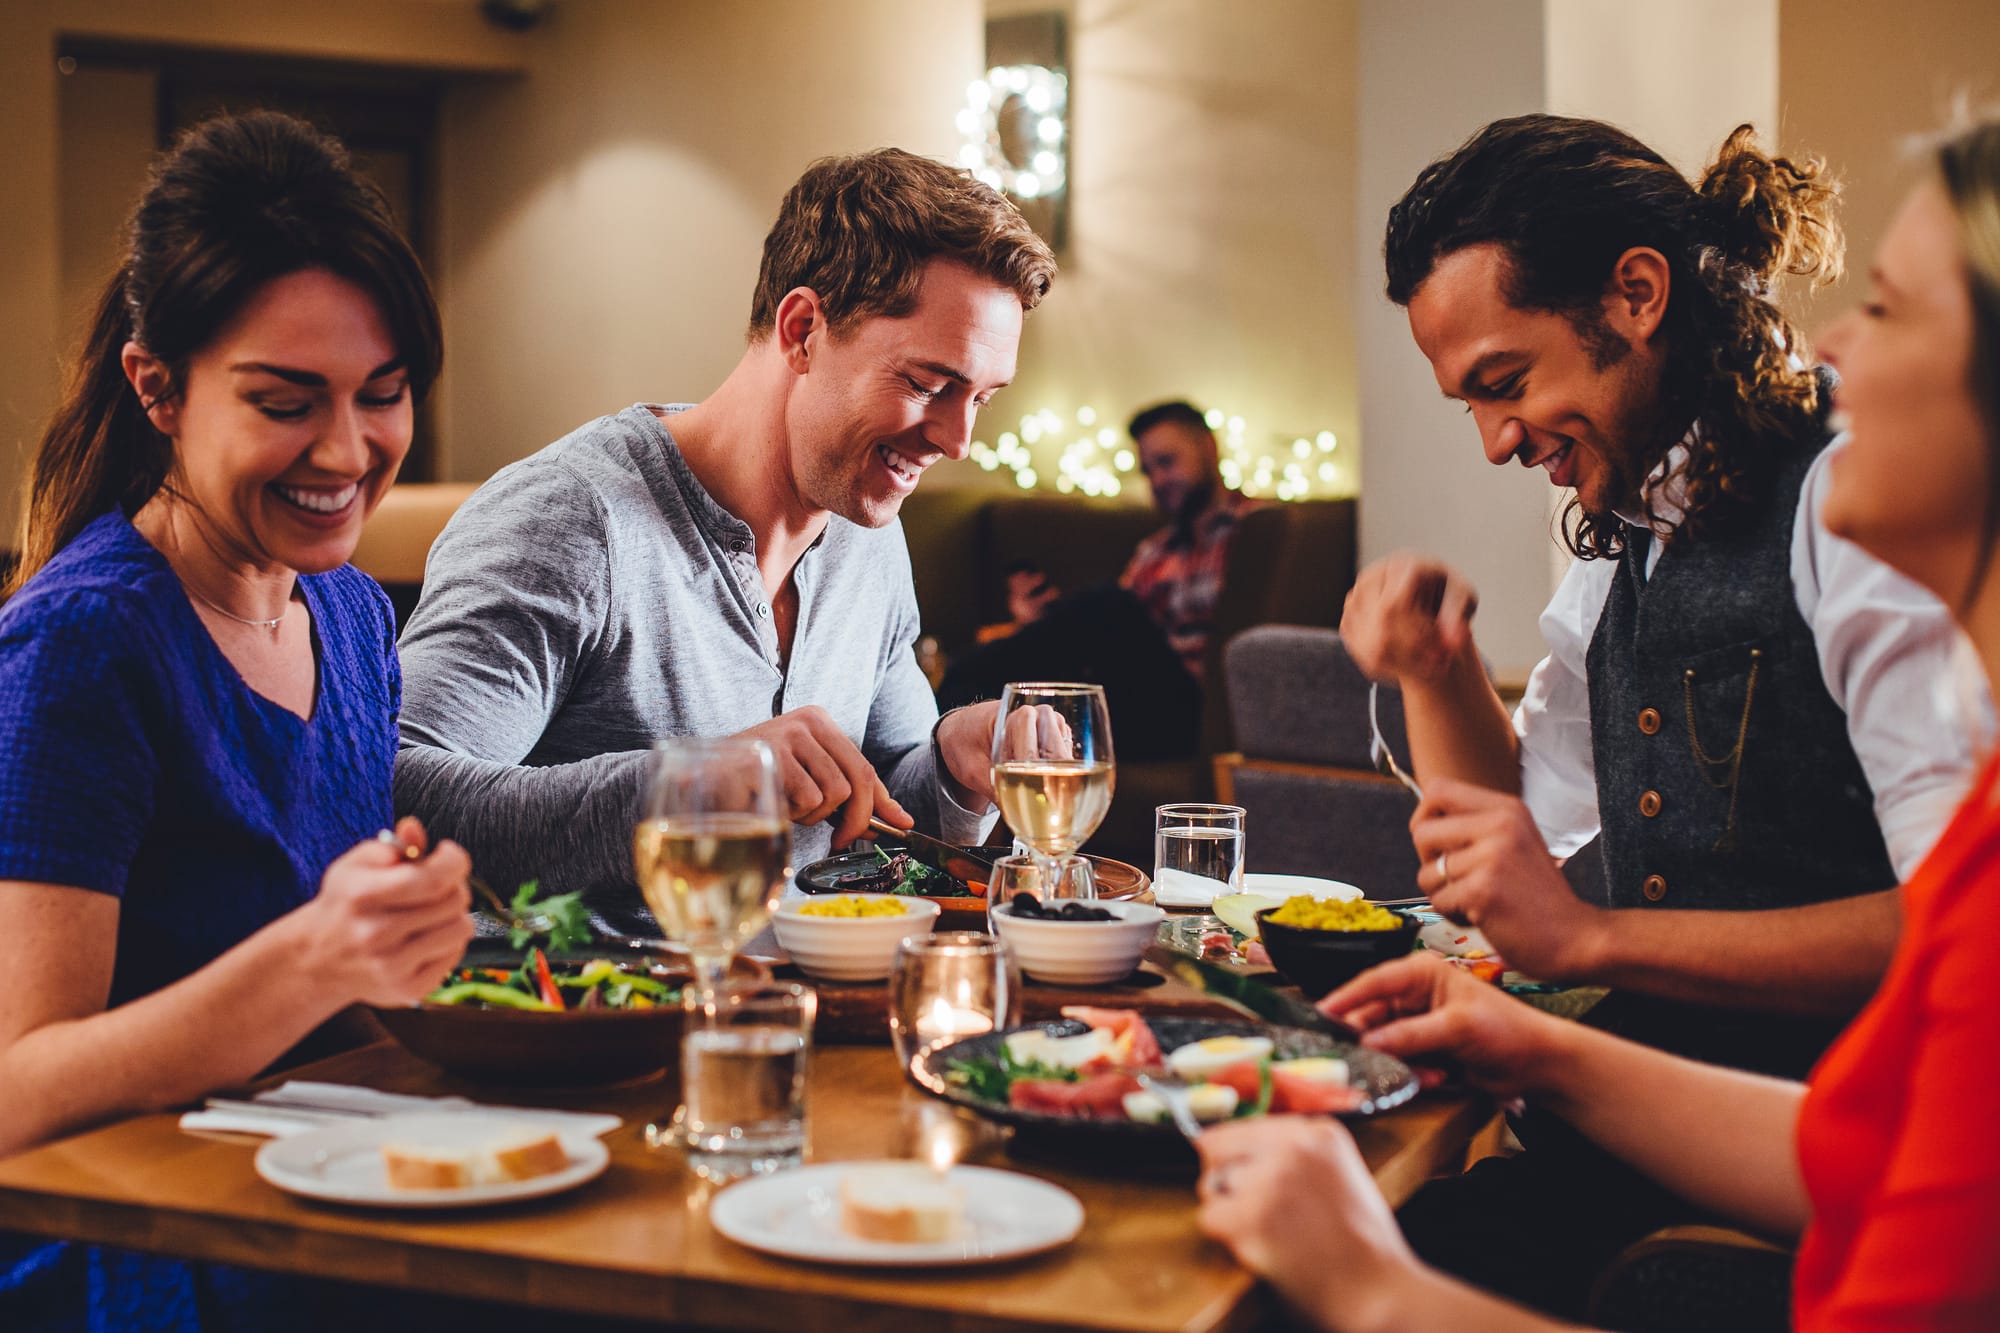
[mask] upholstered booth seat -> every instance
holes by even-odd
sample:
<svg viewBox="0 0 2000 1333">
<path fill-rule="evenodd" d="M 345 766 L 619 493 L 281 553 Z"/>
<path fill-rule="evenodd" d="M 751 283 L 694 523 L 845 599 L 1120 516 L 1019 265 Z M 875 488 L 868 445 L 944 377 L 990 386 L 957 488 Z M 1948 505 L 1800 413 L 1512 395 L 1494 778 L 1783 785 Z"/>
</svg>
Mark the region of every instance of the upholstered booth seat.
<svg viewBox="0 0 2000 1333">
<path fill-rule="evenodd" d="M 1347 499 L 1269 505 L 1244 517 L 1235 536 L 1207 663 L 1199 753 L 1184 759 L 1120 763 L 1113 806 L 1090 845 L 1091 851 L 1151 867 L 1153 810 L 1160 804 L 1213 797 L 1212 756 L 1231 746 L 1224 646 L 1247 627 L 1277 622 L 1330 627 L 1335 624 L 1356 568 L 1356 502 Z M 1148 507 L 1072 497 L 1008 496 L 960 488 L 916 491 L 903 505 L 902 520 L 911 552 L 924 631 L 937 637 L 947 655 L 968 650 L 978 626 L 1006 619 L 1004 570 L 1016 559 L 1035 559 L 1065 591 L 1115 581 L 1140 539 L 1160 526 L 1157 514 Z M 1118 716 L 1114 702 L 1114 737 L 1146 725 L 1146 718 Z"/>
<path fill-rule="evenodd" d="M 421 589 L 428 552 L 443 527 L 476 486 L 458 483 L 402 483 L 391 488 L 365 526 L 350 562 L 383 586 L 394 604 L 399 628 L 416 605 Z"/>
</svg>

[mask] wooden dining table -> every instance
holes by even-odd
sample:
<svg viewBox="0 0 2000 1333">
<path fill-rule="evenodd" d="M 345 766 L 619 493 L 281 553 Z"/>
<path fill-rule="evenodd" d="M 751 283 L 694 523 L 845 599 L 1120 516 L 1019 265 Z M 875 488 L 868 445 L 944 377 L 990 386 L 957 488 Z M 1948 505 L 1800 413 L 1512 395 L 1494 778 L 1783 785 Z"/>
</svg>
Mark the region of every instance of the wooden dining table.
<svg viewBox="0 0 2000 1333">
<path fill-rule="evenodd" d="M 781 1330 L 906 1328 L 919 1318 L 928 1329 L 1214 1330 L 1253 1327 L 1274 1308 L 1264 1287 L 1197 1229 L 1192 1167 L 1096 1164 L 1021 1156 L 1004 1132 L 909 1085 L 886 1048 L 830 1045 L 813 1052 L 808 1079 L 809 1160 L 820 1162 L 887 1158 L 956 1159 L 1028 1172 L 1074 1192 L 1087 1213 L 1081 1234 L 1055 1252 L 996 1265 L 932 1269 L 859 1269 L 772 1258 L 734 1244 L 710 1228 L 707 1208 L 716 1188 L 689 1171 L 677 1150 L 648 1146 L 647 1125 L 671 1112 L 672 1093 L 662 1080 L 584 1091 L 503 1092 L 456 1081 L 386 1041 L 293 1071 L 288 1076 L 402 1092 L 615 1113 L 626 1123 L 606 1136 L 610 1169 L 579 1189 L 544 1199 L 450 1213 L 321 1205 L 267 1185 L 252 1168 L 258 1139 L 183 1132 L 175 1114 L 143 1114 L 0 1160 L 0 1228 L 214 1262 L 536 1307 L 703 1327 Z M 1398 1205 L 1432 1174 L 1455 1168 L 1494 1110 L 1483 1098 L 1436 1093 L 1351 1127 L 1385 1197 Z"/>
</svg>

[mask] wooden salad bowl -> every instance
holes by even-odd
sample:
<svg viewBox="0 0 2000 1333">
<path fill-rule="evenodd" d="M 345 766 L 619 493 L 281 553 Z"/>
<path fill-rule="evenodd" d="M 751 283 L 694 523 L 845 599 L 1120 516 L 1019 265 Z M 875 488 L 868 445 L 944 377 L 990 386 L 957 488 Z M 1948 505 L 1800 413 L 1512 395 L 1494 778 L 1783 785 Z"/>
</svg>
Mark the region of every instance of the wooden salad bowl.
<svg viewBox="0 0 2000 1333">
<path fill-rule="evenodd" d="M 425 1003 L 407 1007 L 374 1007 L 373 1013 L 392 1037 L 412 1053 L 456 1075 L 475 1082 L 524 1087 L 581 1086 L 621 1083 L 665 1074 L 671 1092 L 678 1092 L 684 1014 L 677 1003 L 644 1010 L 571 1010 L 555 1013 Z M 462 964 L 514 967 L 520 958 L 501 941 L 475 941 Z M 638 961 L 652 977 L 670 985 L 686 985 L 693 977 L 684 961 Z M 552 969 L 578 970 L 593 957 L 610 957 L 628 967 L 634 962 L 613 952 L 593 954 L 587 946 L 575 954 L 550 956 Z M 741 956 L 732 964 L 731 977 L 755 982 L 770 981 L 767 965 Z"/>
</svg>

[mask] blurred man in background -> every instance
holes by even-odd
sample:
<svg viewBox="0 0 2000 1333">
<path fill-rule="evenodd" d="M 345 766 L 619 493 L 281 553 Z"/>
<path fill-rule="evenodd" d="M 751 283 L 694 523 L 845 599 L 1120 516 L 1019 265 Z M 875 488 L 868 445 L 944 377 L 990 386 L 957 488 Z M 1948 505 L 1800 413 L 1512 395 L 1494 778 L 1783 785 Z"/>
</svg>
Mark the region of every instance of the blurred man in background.
<svg viewBox="0 0 2000 1333">
<path fill-rule="evenodd" d="M 1179 758 L 1197 753 L 1202 705 L 1201 684 L 1230 542 L 1240 516 L 1256 506 L 1222 484 L 1217 442 L 1199 410 L 1183 400 L 1151 406 L 1135 416 L 1128 427 L 1164 527 L 1142 540 L 1117 583 L 1064 595 L 1038 564 L 1018 560 L 1006 568 L 1009 622 L 980 631 L 983 647 L 952 667 L 940 688 L 940 703 L 947 708 L 994 696 L 1010 680 L 1071 679 L 1103 684 L 1116 714 L 1147 718 L 1143 730 L 1121 734 L 1121 752 L 1130 758 Z"/>
</svg>

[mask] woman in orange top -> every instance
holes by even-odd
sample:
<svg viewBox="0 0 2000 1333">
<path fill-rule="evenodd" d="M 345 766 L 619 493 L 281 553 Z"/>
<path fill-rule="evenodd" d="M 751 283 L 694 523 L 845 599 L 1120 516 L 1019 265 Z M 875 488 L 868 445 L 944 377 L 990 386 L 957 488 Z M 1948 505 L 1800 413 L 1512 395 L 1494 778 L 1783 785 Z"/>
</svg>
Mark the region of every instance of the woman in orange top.
<svg viewBox="0 0 2000 1333">
<path fill-rule="evenodd" d="M 1903 936 L 1880 992 L 1815 1070 L 1810 1086 L 1692 1063 L 1542 1014 L 1433 959 L 1419 956 L 1374 969 L 1321 1003 L 1367 1031 L 1367 1044 L 1399 1054 L 1454 1057 L 1476 1085 L 1502 1096 L 1527 1096 L 1680 1193 L 1763 1234 L 1799 1242 L 1793 1315 L 1800 1330 L 2000 1330 L 2000 971 L 1989 944 L 2000 899 L 2000 790 L 1991 761 L 1949 828 L 1902 892 Z M 1821 352 L 1843 375 L 1836 397 L 1852 432 L 1825 504 L 1826 525 L 1934 591 L 1956 613 L 1992 684 L 2000 685 L 2000 572 L 1993 569 L 2000 526 L 2000 120 L 1965 131 L 1939 148 L 1936 175 L 1908 199 L 1881 248 L 1867 303 L 1826 338 Z M 1202 1225 L 1315 1321 L 1335 1329 L 1549 1329 L 1551 1322 L 1423 1267 L 1409 1250 L 1347 1132 L 1334 1122 L 1285 1119 L 1223 1126 L 1203 1136 Z M 1465 818 L 1454 861 L 1534 831 L 1524 816 Z"/>
</svg>

